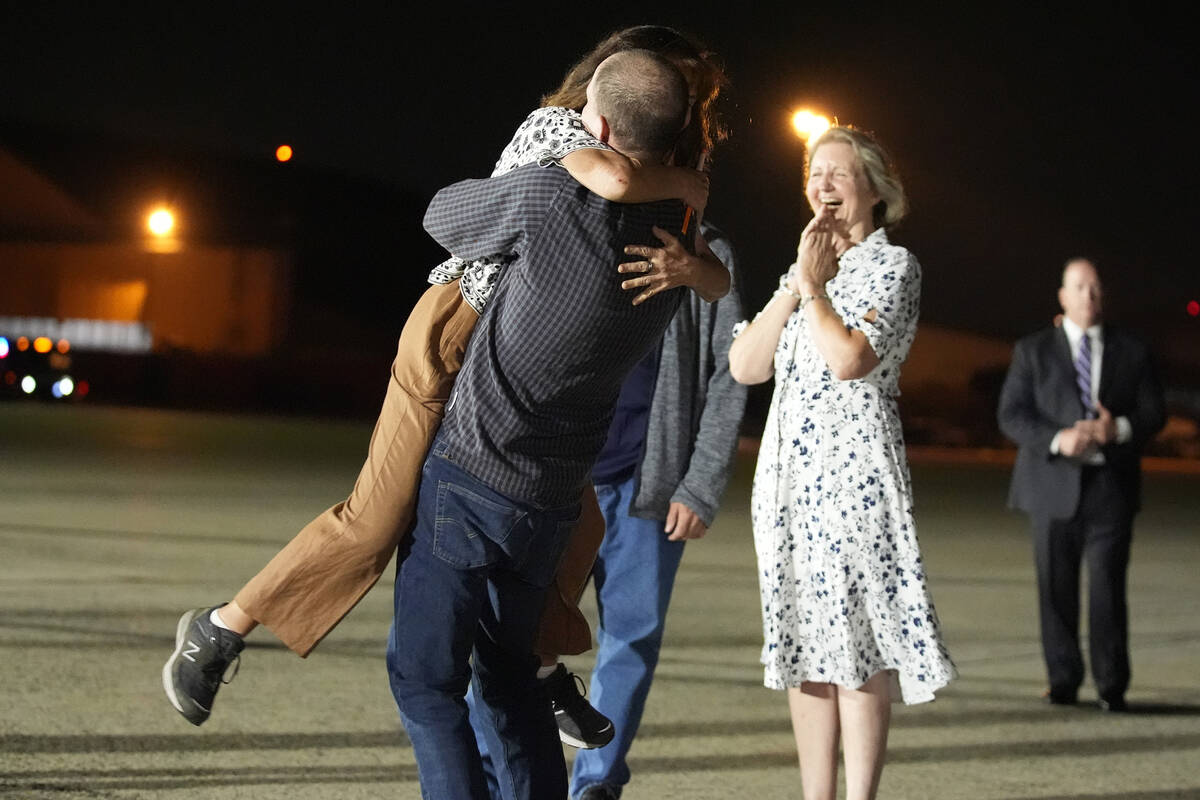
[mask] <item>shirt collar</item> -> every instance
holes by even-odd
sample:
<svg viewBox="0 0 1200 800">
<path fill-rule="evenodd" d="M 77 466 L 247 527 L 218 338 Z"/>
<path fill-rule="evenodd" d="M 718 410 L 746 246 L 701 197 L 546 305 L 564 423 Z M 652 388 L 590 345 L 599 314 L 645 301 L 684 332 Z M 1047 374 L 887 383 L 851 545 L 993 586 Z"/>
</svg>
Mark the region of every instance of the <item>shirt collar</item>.
<svg viewBox="0 0 1200 800">
<path fill-rule="evenodd" d="M 1085 332 L 1081 327 L 1065 316 L 1062 318 L 1062 326 L 1073 349 Z M 1093 341 L 1102 341 L 1102 326 L 1098 323 L 1086 328 L 1086 333 L 1091 337 Z"/>
<path fill-rule="evenodd" d="M 854 245 L 843 254 L 843 257 L 851 255 L 868 255 L 888 245 L 889 241 L 884 227 L 879 227 L 864 238 L 862 242 Z"/>
</svg>

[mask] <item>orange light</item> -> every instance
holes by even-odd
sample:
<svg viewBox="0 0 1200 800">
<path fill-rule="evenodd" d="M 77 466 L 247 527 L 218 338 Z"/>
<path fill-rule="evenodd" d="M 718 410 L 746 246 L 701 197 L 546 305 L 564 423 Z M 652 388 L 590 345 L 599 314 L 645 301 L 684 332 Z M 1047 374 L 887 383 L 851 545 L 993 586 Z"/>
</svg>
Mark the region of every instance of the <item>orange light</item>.
<svg viewBox="0 0 1200 800">
<path fill-rule="evenodd" d="M 806 145 L 818 137 L 830 127 L 831 121 L 825 116 L 806 109 L 795 111 L 791 119 L 793 127 L 797 135 L 805 141 Z"/>
<path fill-rule="evenodd" d="M 160 207 L 151 212 L 147 219 L 147 226 L 150 232 L 156 236 L 160 237 L 164 237 L 171 233 L 175 225 L 175 218 L 172 212 L 168 209 L 164 207 Z"/>
<path fill-rule="evenodd" d="M 85 380 L 78 383 L 75 387 L 75 395 L 80 398 L 87 396 L 90 390 L 90 384 Z"/>
<path fill-rule="evenodd" d="M 33 343 L 33 347 L 36 352 L 42 354 L 49 353 L 53 347 L 53 343 L 51 339 L 44 336 L 36 338 Z"/>
<path fill-rule="evenodd" d="M 69 341 L 65 339 L 61 339 L 56 343 L 56 348 L 59 353 L 66 354 L 70 349 L 70 345 Z"/>
<path fill-rule="evenodd" d="M 30 342 L 28 338 L 24 336 L 20 336 L 17 340 L 17 347 L 18 351 L 24 351 L 28 349 L 30 345 Z"/>
<path fill-rule="evenodd" d="M 279 162 L 287 162 L 293 157 L 293 150 L 291 146 L 286 144 L 283 144 L 278 147 L 275 152 L 275 156 Z"/>
</svg>

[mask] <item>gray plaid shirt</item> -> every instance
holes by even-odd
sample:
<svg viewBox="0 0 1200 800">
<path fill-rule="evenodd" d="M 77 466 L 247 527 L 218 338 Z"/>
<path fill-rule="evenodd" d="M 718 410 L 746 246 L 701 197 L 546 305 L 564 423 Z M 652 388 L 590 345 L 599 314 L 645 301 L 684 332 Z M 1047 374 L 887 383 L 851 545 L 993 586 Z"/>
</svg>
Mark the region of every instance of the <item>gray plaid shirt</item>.
<svg viewBox="0 0 1200 800">
<path fill-rule="evenodd" d="M 636 307 L 630 304 L 634 294 L 619 287 L 624 276 L 616 271 L 626 244 L 659 245 L 651 230 L 653 224 L 676 232 L 681 228 L 683 205 L 676 201 L 634 205 L 611 203 L 587 191 L 564 170 L 528 166 L 497 177 L 459 182 L 437 193 L 424 217 L 427 231 L 455 256 L 468 260 L 499 252 L 515 252 L 518 258 L 508 267 L 474 333 L 439 435 L 448 447 L 447 457 L 499 492 L 537 507 L 575 503 L 604 440 L 621 384 L 636 362 L 659 340 L 684 295 L 683 288 L 665 292 Z"/>
</svg>

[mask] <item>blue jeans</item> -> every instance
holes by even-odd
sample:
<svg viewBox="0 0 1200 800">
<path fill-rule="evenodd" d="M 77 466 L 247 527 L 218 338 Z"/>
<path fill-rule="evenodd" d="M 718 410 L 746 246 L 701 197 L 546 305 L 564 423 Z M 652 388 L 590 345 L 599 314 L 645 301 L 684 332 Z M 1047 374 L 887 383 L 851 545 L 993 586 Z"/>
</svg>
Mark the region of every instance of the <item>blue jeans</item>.
<svg viewBox="0 0 1200 800">
<path fill-rule="evenodd" d="M 544 596 L 578 514 L 578 504 L 545 510 L 519 503 L 489 488 L 446 458 L 444 445 L 436 439 L 423 468 L 411 548 L 398 569 L 394 590 L 395 612 L 387 649 L 387 665 L 392 692 L 413 747 L 425 800 L 490 798 L 464 698 L 469 684 L 480 700 L 479 711 L 488 721 L 488 750 L 504 760 L 505 798 L 562 798 L 567 790 L 565 768 L 552 711 L 536 680 L 537 659 L 531 653 Z"/>
<path fill-rule="evenodd" d="M 615 728 L 614 740 L 602 748 L 577 751 L 570 788 L 573 797 L 592 785 L 603 784 L 618 791 L 631 779 L 626 757 L 639 725 L 659 655 L 670 596 L 685 543 L 668 541 L 663 521 L 631 517 L 627 513 L 634 494 L 633 478 L 617 484 L 596 484 L 597 497 L 606 522 L 606 532 L 593 569 L 593 580 L 599 608 L 598 651 L 588 697 L 593 706 L 612 720 Z"/>
</svg>

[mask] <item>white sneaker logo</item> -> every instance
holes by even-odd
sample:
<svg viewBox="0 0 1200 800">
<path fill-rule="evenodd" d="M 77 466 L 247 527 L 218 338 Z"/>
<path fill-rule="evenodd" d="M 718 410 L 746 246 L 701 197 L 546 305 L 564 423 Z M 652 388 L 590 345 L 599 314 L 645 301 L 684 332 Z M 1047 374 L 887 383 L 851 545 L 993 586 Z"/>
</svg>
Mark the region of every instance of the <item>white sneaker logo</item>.
<svg viewBox="0 0 1200 800">
<path fill-rule="evenodd" d="M 181 655 L 196 664 L 196 659 L 192 656 L 200 651 L 200 646 L 189 640 L 187 642 L 188 649 L 185 649 Z"/>
</svg>

